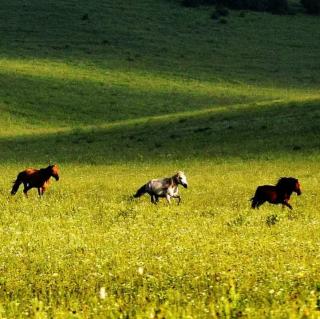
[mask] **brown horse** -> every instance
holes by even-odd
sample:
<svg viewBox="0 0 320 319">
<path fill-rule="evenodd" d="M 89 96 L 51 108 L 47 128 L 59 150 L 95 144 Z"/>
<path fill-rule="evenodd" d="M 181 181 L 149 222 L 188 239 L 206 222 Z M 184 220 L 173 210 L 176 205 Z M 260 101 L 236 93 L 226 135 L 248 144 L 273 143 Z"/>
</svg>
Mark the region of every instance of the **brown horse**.
<svg viewBox="0 0 320 319">
<path fill-rule="evenodd" d="M 288 208 L 292 209 L 292 206 L 288 203 L 290 199 L 291 193 L 295 192 L 299 195 L 301 195 L 301 188 L 298 179 L 290 177 L 284 177 L 280 178 L 275 186 L 269 185 L 258 186 L 256 190 L 255 194 L 253 198 L 251 198 L 252 203 L 251 208 L 258 208 L 266 201 L 273 204 L 281 204 L 288 207 Z"/>
<path fill-rule="evenodd" d="M 25 184 L 23 192 L 27 197 L 27 192 L 32 188 L 37 188 L 39 196 L 43 195 L 49 184 L 50 177 L 54 177 L 58 182 L 59 178 L 59 169 L 57 165 L 50 165 L 46 168 L 39 169 L 29 168 L 19 173 L 15 181 L 11 191 L 11 195 L 15 195 L 18 190 L 21 183 Z"/>
</svg>

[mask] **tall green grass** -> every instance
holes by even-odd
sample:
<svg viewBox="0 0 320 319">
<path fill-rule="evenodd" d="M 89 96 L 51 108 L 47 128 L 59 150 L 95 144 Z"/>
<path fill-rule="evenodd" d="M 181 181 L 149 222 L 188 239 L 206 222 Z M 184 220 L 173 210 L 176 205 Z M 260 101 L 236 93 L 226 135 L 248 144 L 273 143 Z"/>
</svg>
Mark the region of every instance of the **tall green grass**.
<svg viewBox="0 0 320 319">
<path fill-rule="evenodd" d="M 61 180 L 54 184 L 43 199 L 38 199 L 35 191 L 27 200 L 21 194 L 14 197 L 3 194 L 1 222 L 2 264 L 1 293 L 4 313 L 12 317 L 36 315 L 42 313 L 52 317 L 64 317 L 73 313 L 80 317 L 147 317 L 151 316 L 170 317 L 235 317 L 241 315 L 251 317 L 303 317 L 304 312 L 317 317 L 315 304 L 318 297 L 318 281 L 317 240 L 319 232 L 317 194 L 319 171 L 318 160 L 308 160 L 308 164 L 303 167 L 296 163 L 285 163 L 281 160 L 271 161 L 239 161 L 219 163 L 205 162 L 190 162 L 183 165 L 189 178 L 190 189 L 182 192 L 183 204 L 168 206 L 163 202 L 153 207 L 147 198 L 134 202 L 130 197 L 133 191 L 151 176 L 158 176 L 164 171 L 163 165 L 127 166 L 115 166 L 68 165 L 64 166 Z M 290 174 L 293 170 L 300 179 L 304 190 L 302 197 L 292 197 L 293 212 L 278 207 L 265 205 L 258 211 L 251 211 L 248 204 L 255 185 L 274 181 L 282 174 Z M 175 171 L 176 165 L 168 164 L 167 171 Z M 107 295 L 100 297 L 100 289 L 104 287 Z M 12 176 L 15 170 L 9 169 Z"/>
</svg>

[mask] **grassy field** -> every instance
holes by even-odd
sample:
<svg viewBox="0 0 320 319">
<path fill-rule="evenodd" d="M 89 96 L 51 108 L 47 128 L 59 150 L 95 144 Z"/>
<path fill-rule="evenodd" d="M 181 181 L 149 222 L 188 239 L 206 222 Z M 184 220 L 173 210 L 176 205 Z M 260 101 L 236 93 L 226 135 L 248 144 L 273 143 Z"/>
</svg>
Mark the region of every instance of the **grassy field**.
<svg viewBox="0 0 320 319">
<path fill-rule="evenodd" d="M 96 1 L 11 0 L 1 2 L 0 37 L 0 247 L 0 318 L 320 318 L 320 257 L 319 253 L 320 211 L 319 181 L 320 175 L 320 65 L 319 18 L 301 14 L 281 16 L 259 13 L 232 12 L 225 25 L 210 19 L 212 8 L 187 9 L 172 0 L 137 0 L 132 4 L 124 0 Z M 169 206 L 163 201 L 157 206 L 151 205 L 147 197 L 134 201 L 131 194 L 152 177 L 172 176 L 178 169 L 186 172 L 190 188 L 181 190 L 182 204 Z M 249 201 L 258 185 L 275 183 L 280 176 L 299 177 L 303 193 L 301 197 L 292 196 L 293 211 L 266 204 L 257 211 L 251 210 Z M 15 197 L 9 196 L 12 183 L 18 172 L 27 167 L 46 167 L 49 161 L 58 163 L 61 169 L 61 181 L 54 181 L 43 198 L 39 199 L 34 189 L 26 199 L 20 191 Z"/>
</svg>

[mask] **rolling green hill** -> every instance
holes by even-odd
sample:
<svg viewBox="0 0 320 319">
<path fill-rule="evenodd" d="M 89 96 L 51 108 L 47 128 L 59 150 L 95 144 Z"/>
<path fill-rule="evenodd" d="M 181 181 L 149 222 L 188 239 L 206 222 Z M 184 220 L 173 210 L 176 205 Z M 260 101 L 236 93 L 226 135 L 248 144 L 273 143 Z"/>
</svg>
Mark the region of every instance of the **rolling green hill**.
<svg viewBox="0 0 320 319">
<path fill-rule="evenodd" d="M 0 204 L 1 211 L 0 312 L 2 317 L 74 318 L 315 318 L 319 316 L 319 215 L 320 53 L 320 17 L 301 14 L 282 16 L 260 13 L 232 11 L 225 25 L 210 18 L 212 8 L 186 9 L 173 0 L 150 0 L 68 1 L 12 0 L 1 1 L 0 42 Z M 183 204 L 169 206 L 162 202 L 154 208 L 146 197 L 134 201 L 131 197 L 138 187 L 153 177 L 172 175 L 178 169 L 185 170 L 191 187 L 182 191 Z M 249 200 L 258 185 L 275 183 L 280 176 L 296 176 L 302 184 L 303 196 L 292 198 L 293 212 L 266 203 L 259 211 L 251 211 Z M 14 198 L 9 195 L 12 181 L 18 172 L 28 166 L 45 167 L 50 160 L 61 166 L 61 181 L 53 183 L 42 200 L 32 190 L 27 200 L 20 191 Z"/>
<path fill-rule="evenodd" d="M 319 99 L 319 41 L 318 18 L 303 15 L 289 16 L 273 16 L 269 14 L 247 13 L 244 18 L 234 11 L 225 26 L 209 19 L 211 9 L 203 8 L 195 10 L 180 7 L 175 1 L 140 1 L 133 5 L 122 2 L 101 4 L 94 2 L 64 1 L 44 3 L 35 1 L 28 2 L 14 1 L 1 6 L 6 18 L 1 21 L 0 64 L 2 93 L 0 98 L 1 118 L 1 134 L 5 145 L 25 135 L 32 136 L 31 141 L 46 141 L 43 145 L 52 160 L 64 161 L 69 154 L 58 154 L 53 150 L 57 133 L 68 136 L 69 141 L 77 140 L 83 129 L 92 130 L 90 140 L 94 144 L 99 144 L 99 137 L 112 142 L 122 129 L 122 139 L 115 152 L 133 154 L 126 151 L 128 144 L 136 146 L 127 134 L 128 126 L 137 125 L 139 134 L 144 134 L 143 141 L 147 140 L 152 152 L 160 150 L 154 148 L 154 134 L 149 141 L 148 122 L 152 118 L 165 134 L 166 143 L 155 144 L 171 144 L 171 135 L 179 137 L 179 143 L 189 142 L 195 138 L 193 130 L 187 130 L 179 120 L 191 118 L 195 130 L 202 128 L 206 113 L 210 114 L 210 129 L 216 125 L 215 113 L 225 114 L 226 118 L 235 111 L 241 117 L 240 108 L 255 114 L 261 103 L 268 108 L 271 117 L 277 117 L 278 112 L 291 113 L 286 110 L 292 102 L 302 114 L 309 108 L 313 109 Z M 82 151 L 77 147 L 77 154 L 85 157 L 87 148 L 85 138 L 80 138 Z M 235 136 L 226 128 L 219 129 L 219 134 L 239 138 L 239 132 L 235 131 Z M 207 139 L 203 142 L 210 153 L 216 151 Z M 32 147 L 29 154 L 31 161 L 39 153 Z M 98 145 L 102 158 L 109 151 Z M 176 124 L 166 127 L 167 120 Z M 297 130 L 296 126 L 284 130 Z M 82 20 L 86 13 L 89 19 Z M 165 145 L 161 152 L 167 152 Z"/>
</svg>

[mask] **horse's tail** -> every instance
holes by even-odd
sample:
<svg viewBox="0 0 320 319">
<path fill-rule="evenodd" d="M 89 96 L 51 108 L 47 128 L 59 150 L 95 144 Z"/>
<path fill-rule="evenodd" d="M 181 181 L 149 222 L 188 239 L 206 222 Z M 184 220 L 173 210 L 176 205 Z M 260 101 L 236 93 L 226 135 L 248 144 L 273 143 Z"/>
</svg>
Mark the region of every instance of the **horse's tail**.
<svg viewBox="0 0 320 319">
<path fill-rule="evenodd" d="M 264 200 L 262 200 L 263 197 L 261 193 L 261 187 L 259 186 L 256 190 L 255 194 L 254 195 L 250 200 L 251 202 L 252 200 L 251 207 L 252 208 L 254 209 L 257 208 L 261 205 L 261 199 L 263 204 Z"/>
<path fill-rule="evenodd" d="M 132 196 L 135 198 L 136 198 L 140 197 L 147 192 L 147 184 L 144 185 L 138 189 L 135 195 Z"/>
<path fill-rule="evenodd" d="M 20 185 L 22 182 L 20 174 L 16 177 L 18 178 L 13 182 L 13 186 L 11 191 L 11 195 L 15 195 L 18 190 Z"/>
<path fill-rule="evenodd" d="M 249 200 L 253 203 L 251 203 L 251 208 L 255 209 L 257 207 L 258 201 L 256 198 L 257 197 L 253 197 Z"/>
</svg>

